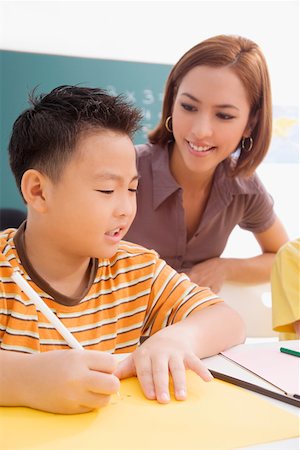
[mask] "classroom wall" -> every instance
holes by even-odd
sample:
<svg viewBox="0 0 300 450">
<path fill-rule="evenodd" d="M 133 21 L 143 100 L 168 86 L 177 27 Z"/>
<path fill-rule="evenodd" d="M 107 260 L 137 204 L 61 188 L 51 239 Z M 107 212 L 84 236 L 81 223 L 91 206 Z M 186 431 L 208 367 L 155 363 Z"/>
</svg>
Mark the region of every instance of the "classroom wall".
<svg viewBox="0 0 300 450">
<path fill-rule="evenodd" d="M 258 172 L 275 201 L 275 208 L 292 237 L 299 236 L 299 178 L 298 165 L 299 137 L 298 116 L 299 42 L 298 38 L 299 20 L 298 1 L 254 1 L 239 0 L 235 1 L 142 1 L 40 1 L 0 1 L 0 48 L 6 51 L 20 52 L 20 58 L 24 57 L 24 52 L 85 58 L 88 66 L 93 59 L 106 64 L 112 60 L 127 62 L 131 64 L 144 63 L 154 65 L 171 66 L 189 48 L 201 40 L 216 34 L 240 34 L 256 41 L 262 48 L 268 61 L 272 84 L 275 118 L 272 156 L 261 165 Z M 257 252 L 257 244 L 249 235 L 237 230 L 242 236 L 238 247 L 234 248 L 234 235 L 228 247 L 232 254 L 251 254 Z M 2 100 L 2 118 L 13 120 L 9 103 L 10 91 L 6 90 L 3 79 L 4 70 L 1 58 L 1 93 L 6 99 L 5 106 Z M 22 77 L 22 68 L 11 65 L 6 75 L 9 79 Z M 4 176 L 11 177 L 6 165 L 2 163 L 6 150 L 4 142 L 1 147 L 2 181 Z M 12 179 L 4 184 L 0 182 L 0 197 L 5 202 L 7 188 Z M 44 77 L 53 77 L 56 69 L 50 67 Z M 41 69 L 31 64 L 30 70 L 37 73 Z M 68 78 L 66 74 L 58 78 L 54 77 L 55 82 Z M 121 69 L 118 73 L 122 85 L 124 75 Z M 286 201 L 293 197 L 293 207 Z M 39 83 L 46 84 L 43 76 Z M 88 76 L 80 81 L 88 81 Z M 73 79 L 78 75 L 74 72 Z"/>
<path fill-rule="evenodd" d="M 274 102 L 278 104 L 293 105 L 298 103 L 299 55 L 299 11 L 298 0 L 217 0 L 174 1 L 170 0 L 102 1 L 43 0 L 28 1 L 0 0 L 0 49 L 25 51 L 52 54 L 168 64 L 174 64 L 183 53 L 201 40 L 217 34 L 240 34 L 256 41 L 263 49 L 269 64 L 273 89 Z"/>
</svg>

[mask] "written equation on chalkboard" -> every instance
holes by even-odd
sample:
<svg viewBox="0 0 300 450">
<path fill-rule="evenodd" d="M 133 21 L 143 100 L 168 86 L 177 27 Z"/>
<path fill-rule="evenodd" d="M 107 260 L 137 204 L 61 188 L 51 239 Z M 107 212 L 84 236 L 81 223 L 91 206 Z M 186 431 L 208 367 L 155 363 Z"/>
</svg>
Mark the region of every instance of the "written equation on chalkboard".
<svg viewBox="0 0 300 450">
<path fill-rule="evenodd" d="M 161 113 L 163 97 L 163 92 L 156 92 L 152 89 L 146 88 L 140 90 L 134 91 L 125 90 L 124 92 L 120 92 L 115 86 L 111 85 L 107 85 L 105 88 L 110 94 L 115 96 L 121 94 L 123 94 L 129 102 L 134 104 L 142 111 L 143 117 L 142 125 L 141 130 L 138 134 L 136 141 L 142 138 L 142 142 L 144 142 L 149 132 L 150 131 L 155 128 L 161 117 Z"/>
</svg>

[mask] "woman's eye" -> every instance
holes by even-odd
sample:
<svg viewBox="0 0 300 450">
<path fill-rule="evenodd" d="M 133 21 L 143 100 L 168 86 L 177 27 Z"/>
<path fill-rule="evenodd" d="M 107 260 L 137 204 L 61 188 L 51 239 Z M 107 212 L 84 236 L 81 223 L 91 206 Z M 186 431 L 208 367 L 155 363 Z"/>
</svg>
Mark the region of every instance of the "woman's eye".
<svg viewBox="0 0 300 450">
<path fill-rule="evenodd" d="M 218 113 L 217 116 L 218 117 L 223 120 L 229 120 L 234 118 L 234 116 L 224 113 Z"/>
<path fill-rule="evenodd" d="M 196 107 L 195 107 L 192 105 L 184 103 L 181 104 L 181 105 L 183 109 L 185 109 L 187 111 L 196 111 Z"/>
</svg>

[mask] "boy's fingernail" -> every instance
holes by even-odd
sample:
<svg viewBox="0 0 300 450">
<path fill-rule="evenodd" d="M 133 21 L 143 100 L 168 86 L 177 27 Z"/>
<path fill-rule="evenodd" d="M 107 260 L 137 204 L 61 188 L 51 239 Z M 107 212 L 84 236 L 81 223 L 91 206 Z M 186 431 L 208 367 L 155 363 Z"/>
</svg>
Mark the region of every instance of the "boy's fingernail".
<svg viewBox="0 0 300 450">
<path fill-rule="evenodd" d="M 183 389 L 182 389 L 178 391 L 177 394 L 177 398 L 180 399 L 185 399 L 186 397 L 186 391 Z"/>
<path fill-rule="evenodd" d="M 164 402 L 168 402 L 170 399 L 169 395 L 166 393 L 162 393 L 159 398 L 160 400 L 160 401 Z"/>
<path fill-rule="evenodd" d="M 150 391 L 147 393 L 148 397 L 148 398 L 153 399 L 155 398 L 155 394 L 154 391 Z"/>
</svg>

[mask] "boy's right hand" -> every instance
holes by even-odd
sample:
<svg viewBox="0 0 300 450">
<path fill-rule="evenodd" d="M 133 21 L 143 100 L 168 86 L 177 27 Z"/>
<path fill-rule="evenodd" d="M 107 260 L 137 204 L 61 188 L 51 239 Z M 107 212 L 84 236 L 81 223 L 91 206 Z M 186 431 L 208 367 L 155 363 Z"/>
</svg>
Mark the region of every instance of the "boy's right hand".
<svg viewBox="0 0 300 450">
<path fill-rule="evenodd" d="M 117 365 L 117 360 L 113 355 L 104 352 L 88 350 L 58 350 L 26 356 L 21 365 L 23 385 L 22 406 L 27 406 L 33 408 L 57 413 L 70 414 L 87 412 L 106 405 L 109 401 L 110 395 L 115 393 L 119 390 L 120 384 L 119 380 L 113 373 Z"/>
</svg>

